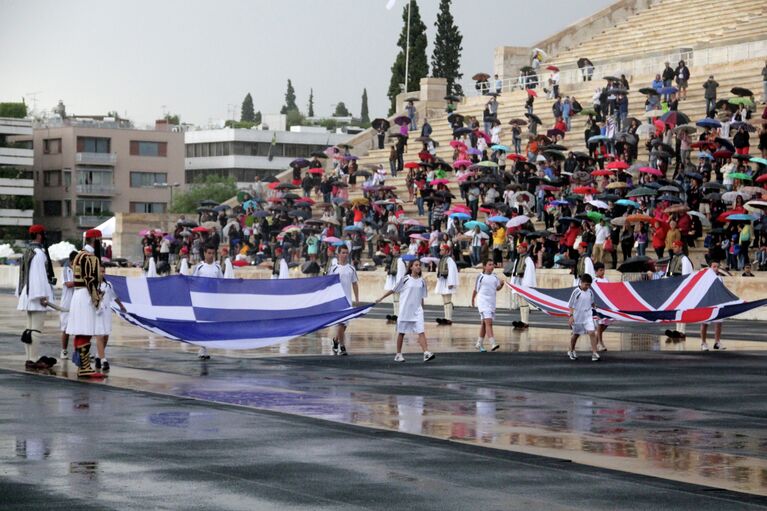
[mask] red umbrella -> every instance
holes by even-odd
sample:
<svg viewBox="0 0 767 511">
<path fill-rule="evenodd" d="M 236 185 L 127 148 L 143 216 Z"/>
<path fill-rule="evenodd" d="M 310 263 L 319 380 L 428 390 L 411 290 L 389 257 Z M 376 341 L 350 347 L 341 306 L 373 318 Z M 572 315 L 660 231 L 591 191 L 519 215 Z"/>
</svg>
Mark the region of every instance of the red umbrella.
<svg viewBox="0 0 767 511">
<path fill-rule="evenodd" d="M 519 154 L 508 154 L 507 159 L 515 161 L 527 161 L 527 160 L 526 156 Z"/>
<path fill-rule="evenodd" d="M 280 203 L 284 200 L 282 198 L 278 197 L 272 197 L 268 199 L 269 202 L 276 203 Z"/>
<path fill-rule="evenodd" d="M 209 230 L 205 227 L 199 226 L 192 229 L 192 232 L 199 233 L 203 233 L 203 232 L 207 233 L 208 231 Z"/>
<path fill-rule="evenodd" d="M 491 138 L 488 134 L 481 130 L 477 130 L 476 133 L 476 135 L 481 137 L 485 139 L 485 140 L 489 145 L 491 142 Z"/>
<path fill-rule="evenodd" d="M 548 65 L 546 69 L 552 71 L 559 71 L 559 68 L 557 66 L 553 65 Z"/>
<path fill-rule="evenodd" d="M 247 266 L 250 264 L 245 260 L 235 260 L 232 264 L 233 266 L 242 267 Z"/>
<path fill-rule="evenodd" d="M 638 172 L 645 173 L 657 176 L 662 176 L 663 174 L 660 170 L 655 168 L 649 167 L 641 167 Z"/>
<path fill-rule="evenodd" d="M 533 89 L 526 89 L 528 96 L 537 97 L 537 92 Z"/>
<path fill-rule="evenodd" d="M 703 150 L 706 149 L 714 150 L 717 148 L 716 147 L 713 143 L 704 141 L 699 141 L 692 144 L 691 145 L 692 148 Z"/>
<path fill-rule="evenodd" d="M 464 143 L 458 140 L 453 140 L 450 142 L 450 146 L 457 149 L 459 148 L 462 149 L 466 149 L 467 147 Z"/>
<path fill-rule="evenodd" d="M 540 188 L 545 191 L 554 191 L 559 190 L 559 187 L 558 187 L 551 185 L 542 185 Z"/>
<path fill-rule="evenodd" d="M 488 213 L 492 213 L 492 210 L 488 208 L 482 207 L 480 207 L 479 210 L 481 212 Z"/>
<path fill-rule="evenodd" d="M 314 205 L 315 203 L 315 201 L 309 197 L 303 197 L 296 200 L 295 199 L 295 203 L 304 203 L 310 205 Z"/>
<path fill-rule="evenodd" d="M 268 188 L 273 190 L 277 188 L 276 187 L 280 185 L 281 183 L 280 181 L 276 181 L 271 183 L 268 185 Z"/>
<path fill-rule="evenodd" d="M 457 160 L 453 163 L 453 167 L 457 169 L 458 168 L 463 167 L 467 167 L 472 165 L 472 162 L 469 160 L 460 159 L 462 160 Z"/>
<path fill-rule="evenodd" d="M 629 166 L 626 162 L 622 161 L 615 161 L 611 162 L 606 165 L 606 169 L 623 170 L 630 168 L 629 167 Z"/>
<path fill-rule="evenodd" d="M 573 192 L 579 194 L 590 194 L 597 193 L 597 189 L 593 187 L 587 186 L 574 187 Z"/>
<path fill-rule="evenodd" d="M 731 151 L 723 149 L 719 149 L 711 155 L 715 158 L 719 158 L 724 159 L 731 158 L 733 154 Z"/>
<path fill-rule="evenodd" d="M 324 170 L 321 168 L 313 168 L 308 170 L 308 173 L 320 175 L 324 173 Z"/>
<path fill-rule="evenodd" d="M 591 172 L 592 177 L 593 176 L 609 176 L 613 174 L 611 170 L 595 170 Z"/>
<path fill-rule="evenodd" d="M 722 223 L 726 222 L 728 217 L 731 215 L 738 214 L 742 214 L 744 210 L 729 210 L 722 213 L 717 217 L 717 221 L 721 223 Z"/>
<path fill-rule="evenodd" d="M 767 174 L 763 174 L 755 179 L 755 182 L 760 183 L 767 181 Z"/>
<path fill-rule="evenodd" d="M 404 167 L 410 169 L 416 169 L 420 167 L 421 165 L 420 163 L 414 162 L 408 162 L 404 164 Z"/>
</svg>

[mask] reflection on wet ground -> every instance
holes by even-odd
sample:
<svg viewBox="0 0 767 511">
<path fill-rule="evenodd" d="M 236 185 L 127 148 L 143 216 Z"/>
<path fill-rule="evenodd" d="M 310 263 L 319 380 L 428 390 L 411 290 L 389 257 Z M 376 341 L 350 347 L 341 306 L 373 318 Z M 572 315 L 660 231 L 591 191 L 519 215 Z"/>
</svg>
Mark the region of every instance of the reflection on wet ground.
<svg viewBox="0 0 767 511">
<path fill-rule="evenodd" d="M 764 392 L 764 356 L 757 352 L 767 345 L 756 341 L 727 339 L 728 353 L 662 353 L 697 349 L 697 339 L 671 345 L 658 336 L 634 332 L 607 332 L 605 361 L 595 364 L 580 359 L 578 367 L 563 361 L 568 332 L 555 328 L 534 328 L 520 333 L 503 326 L 495 331 L 502 353 L 449 353 L 472 352 L 476 325 L 454 325 L 448 328 L 427 327 L 431 348 L 441 355 L 427 367 L 419 363 L 416 343 L 410 339 L 405 351 L 408 362 L 399 366 L 390 361 L 394 346 L 392 327 L 377 319 L 353 321 L 348 344 L 352 356 L 344 360 L 310 356 L 330 354 L 327 330 L 278 346 L 245 352 L 213 351 L 210 363 L 197 362 L 194 347 L 148 336 L 134 327 L 117 322 L 111 345 L 113 370 L 104 385 L 273 411 L 436 438 L 494 448 L 567 459 L 584 464 L 767 496 L 767 412 L 725 407 L 720 401 L 748 399 L 748 394 Z M 161 410 L 146 417 L 149 424 L 164 429 L 184 429 L 197 419 L 187 412 Z M 15 439 L 16 456 L 43 460 L 50 451 L 43 439 Z M 8 335 L 0 343 L 0 368 L 19 369 L 23 361 Z M 82 459 L 69 465 L 69 474 L 84 478 L 99 477 L 98 463 Z M 20 328 L 21 319 L 5 310 L 0 315 L 5 332 Z M 54 368 L 56 376 L 74 379 L 74 369 L 70 362 Z M 98 414 L 99 403 L 73 402 L 73 409 Z M 537 379 L 505 380 L 504 373 L 528 371 Z M 665 370 L 663 382 L 647 374 L 648 364 Z M 707 402 L 706 386 L 724 398 L 716 402 Z M 667 400 L 659 404 L 646 394 L 656 389 Z M 535 388 L 541 378 L 562 383 Z M 562 373 L 576 367 L 583 371 L 564 378 Z M 625 352 L 654 352 L 643 358 Z M 607 396 L 600 387 L 616 392 Z M 689 391 L 701 393 L 690 400 Z"/>
</svg>

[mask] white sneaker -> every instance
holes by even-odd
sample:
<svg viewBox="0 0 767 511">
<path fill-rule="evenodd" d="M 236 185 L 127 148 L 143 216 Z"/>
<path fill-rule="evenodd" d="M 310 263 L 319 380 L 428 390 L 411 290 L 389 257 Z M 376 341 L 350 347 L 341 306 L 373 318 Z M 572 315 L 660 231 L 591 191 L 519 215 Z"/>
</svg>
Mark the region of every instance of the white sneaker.
<svg viewBox="0 0 767 511">
<path fill-rule="evenodd" d="M 721 344 L 722 343 L 716 342 L 713 347 L 714 350 L 725 350 L 728 349 Z"/>
<path fill-rule="evenodd" d="M 486 350 L 481 342 L 477 342 L 476 344 L 475 342 L 475 348 L 480 352 L 486 352 Z"/>
<path fill-rule="evenodd" d="M 600 359 L 600 357 L 598 353 L 593 351 L 591 359 L 593 361 L 599 361 Z"/>
<path fill-rule="evenodd" d="M 424 354 L 423 358 L 424 362 L 427 362 L 435 358 L 435 355 L 432 353 L 428 351 L 425 351 Z"/>
<path fill-rule="evenodd" d="M 493 343 L 491 347 L 491 351 L 495 351 L 499 349 L 500 347 L 500 345 L 496 343 Z"/>
<path fill-rule="evenodd" d="M 704 351 L 709 351 L 709 348 L 706 342 L 702 342 L 704 343 L 701 343 L 701 350 Z"/>
<path fill-rule="evenodd" d="M 403 362 L 405 361 L 404 357 L 401 353 L 397 353 L 394 358 L 394 361 L 397 362 Z"/>
<path fill-rule="evenodd" d="M 574 351 L 568 351 L 567 354 L 571 361 L 572 360 L 576 360 L 577 358 L 577 353 Z"/>
<path fill-rule="evenodd" d="M 206 348 L 205 347 L 201 347 L 198 352 L 198 358 L 202 360 L 206 360 L 211 358 L 210 357 Z"/>
<path fill-rule="evenodd" d="M 64 361 L 68 359 L 68 354 L 67 350 L 61 350 L 60 354 L 60 358 L 63 362 Z"/>
</svg>

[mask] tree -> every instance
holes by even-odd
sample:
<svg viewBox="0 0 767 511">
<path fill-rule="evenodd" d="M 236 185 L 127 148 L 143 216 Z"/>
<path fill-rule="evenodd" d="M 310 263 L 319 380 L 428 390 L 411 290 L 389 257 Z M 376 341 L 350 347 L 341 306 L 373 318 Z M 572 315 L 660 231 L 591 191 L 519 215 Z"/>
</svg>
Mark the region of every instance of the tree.
<svg viewBox="0 0 767 511">
<path fill-rule="evenodd" d="M 180 125 L 180 118 L 178 114 L 173 114 L 167 113 L 164 117 L 164 118 L 169 124 L 174 125 Z M 117 119 L 120 116 L 116 116 Z"/>
<path fill-rule="evenodd" d="M 254 120 L 253 121 L 255 125 L 261 124 L 262 120 L 262 115 L 260 111 L 257 111 L 254 116 Z"/>
<path fill-rule="evenodd" d="M 254 122 L 255 118 L 255 114 L 252 96 L 250 93 L 247 93 L 242 103 L 241 110 L 241 117 L 240 121 L 249 122 Z"/>
<path fill-rule="evenodd" d="M 194 213 L 199 206 L 200 201 L 208 199 L 218 202 L 223 202 L 233 197 L 237 192 L 236 182 L 234 177 L 206 176 L 205 178 L 190 185 L 189 189 L 179 193 L 175 193 L 173 199 L 170 210 L 171 213 Z"/>
<path fill-rule="evenodd" d="M 345 105 L 344 102 L 339 102 L 336 106 L 333 116 L 336 117 L 347 117 L 351 115 L 348 109 Z"/>
<path fill-rule="evenodd" d="M 286 126 L 289 130 L 291 126 L 303 125 L 305 121 L 303 114 L 297 109 L 292 109 L 287 112 L 286 117 Z"/>
<path fill-rule="evenodd" d="M 403 12 L 403 27 L 397 45 L 401 48 L 391 68 L 392 75 L 387 95 L 391 102 L 389 114 L 394 114 L 396 106 L 396 96 L 401 92 L 400 85 L 406 83 L 405 76 L 408 23 L 408 10 L 412 4 L 412 12 L 410 18 L 410 44 L 407 86 L 410 90 L 418 86 L 420 79 L 426 77 L 429 73 L 426 52 L 427 44 L 426 27 L 421 19 L 417 1 L 413 0 L 406 3 Z"/>
<path fill-rule="evenodd" d="M 287 84 L 287 88 L 285 96 L 285 104 L 282 108 L 280 113 L 285 114 L 292 110 L 298 110 L 297 106 L 296 101 L 295 91 L 293 87 L 290 79 L 288 79 Z"/>
<path fill-rule="evenodd" d="M 463 95 L 462 87 L 459 82 L 463 75 L 460 71 L 460 60 L 462 48 L 462 36 L 458 28 L 455 24 L 453 16 L 450 10 L 451 6 L 451 0 L 441 0 L 439 12 L 435 24 L 437 30 L 431 62 L 433 76 L 447 79 L 447 94 Z"/>
<path fill-rule="evenodd" d="M 0 117 L 21 118 L 25 118 L 28 112 L 26 104 L 22 102 L 4 102 L 0 104 Z"/>
<path fill-rule="evenodd" d="M 360 114 L 360 120 L 362 127 L 367 127 L 370 123 L 368 103 L 368 97 L 367 92 L 365 87 L 363 90 L 361 107 Z"/>
<path fill-rule="evenodd" d="M 313 93 L 313 89 L 310 89 L 310 93 L 308 105 L 308 117 L 314 117 L 314 104 Z"/>
</svg>

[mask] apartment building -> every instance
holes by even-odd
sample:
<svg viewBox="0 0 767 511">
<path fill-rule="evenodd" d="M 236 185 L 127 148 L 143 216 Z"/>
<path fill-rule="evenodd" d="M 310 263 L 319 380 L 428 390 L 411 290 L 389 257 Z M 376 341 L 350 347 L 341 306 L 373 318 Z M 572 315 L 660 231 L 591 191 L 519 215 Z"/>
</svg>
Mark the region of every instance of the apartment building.
<svg viewBox="0 0 767 511">
<path fill-rule="evenodd" d="M 0 239 L 15 239 L 22 240 L 27 238 L 26 231 L 33 222 L 33 158 L 34 154 L 31 148 L 31 142 L 14 142 L 16 136 L 29 136 L 33 133 L 31 120 L 22 118 L 0 117 Z"/>
</svg>

